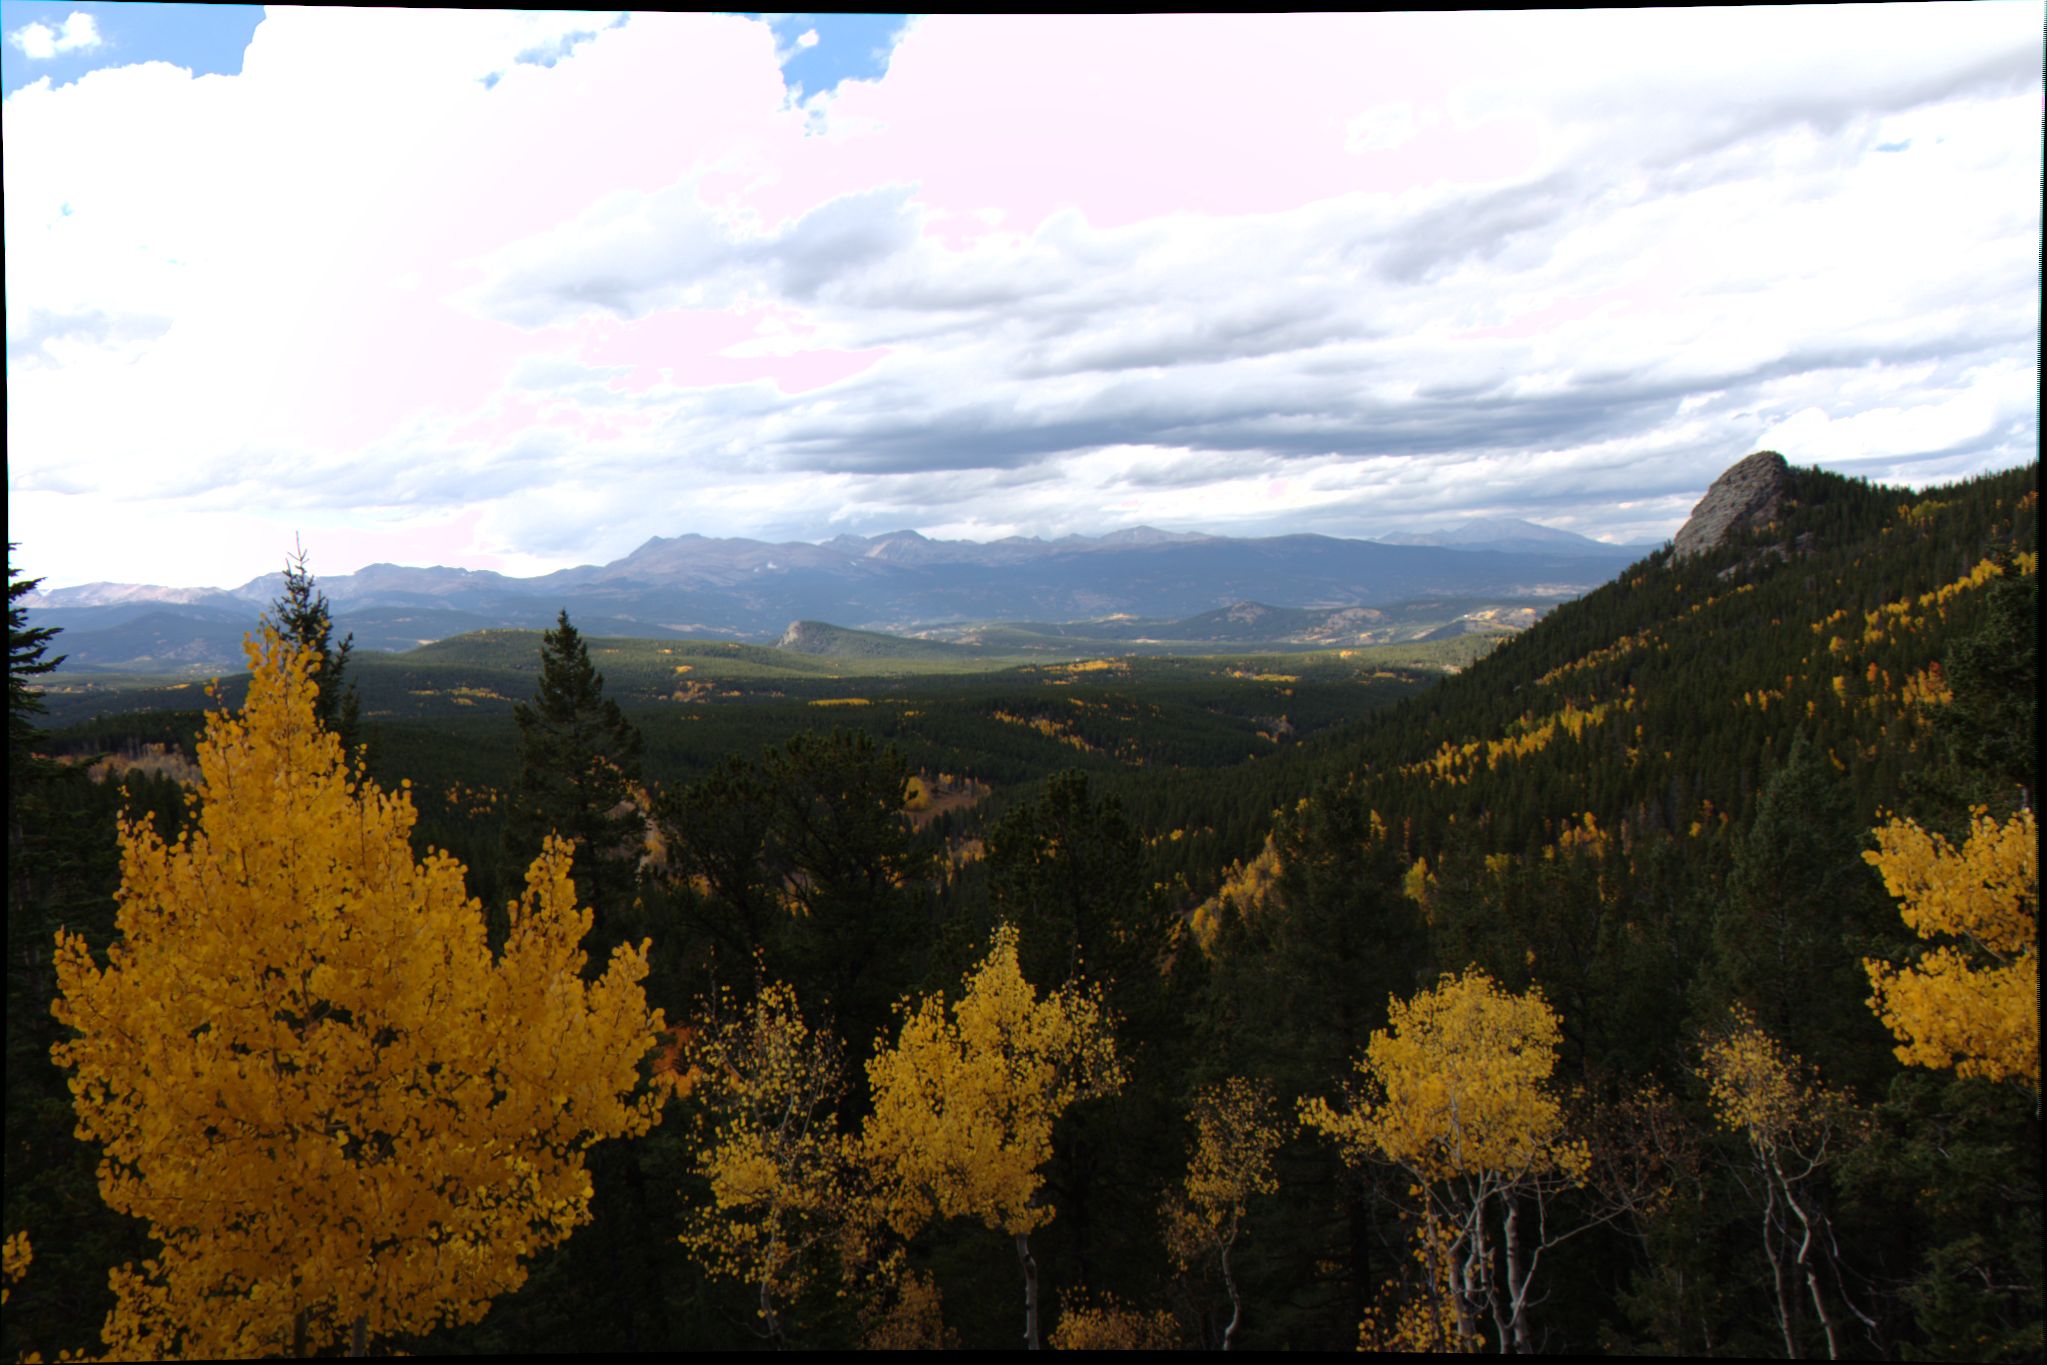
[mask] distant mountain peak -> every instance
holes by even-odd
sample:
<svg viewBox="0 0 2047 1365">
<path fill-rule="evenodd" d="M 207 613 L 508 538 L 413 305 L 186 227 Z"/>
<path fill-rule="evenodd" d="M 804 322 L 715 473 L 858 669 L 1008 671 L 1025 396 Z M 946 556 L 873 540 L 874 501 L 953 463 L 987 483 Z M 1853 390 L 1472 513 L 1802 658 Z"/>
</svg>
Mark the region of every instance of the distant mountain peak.
<svg viewBox="0 0 2047 1365">
<path fill-rule="evenodd" d="M 845 535 L 821 544 L 688 534 L 648 539 L 625 558 L 522 578 L 485 570 L 379 564 L 319 580 L 343 634 L 353 632 L 359 648 L 410 648 L 423 640 L 484 628 L 544 629 L 566 608 L 588 636 L 680 632 L 654 623 L 689 621 L 689 631 L 771 641 L 795 621 L 795 639 L 819 653 L 851 650 L 866 656 L 898 647 L 826 632 L 825 621 L 852 621 L 858 630 L 910 631 L 977 620 L 1087 621 L 1112 616 L 1168 622 L 1223 609 L 1215 629 L 1231 640 L 1269 636 L 1299 608 L 1358 608 L 1444 595 L 1510 598 L 1532 590 L 1584 591 L 1621 567 L 1611 546 L 1598 555 L 1557 550 L 1475 554 L 1444 548 L 1408 549 L 1312 534 L 1243 538 L 1136 525 L 1099 535 L 978 541 L 935 538 L 906 527 L 876 536 Z M 241 630 L 282 591 L 282 574 L 271 574 L 229 591 L 181 590 L 105 584 L 43 592 L 33 602 L 36 616 L 81 632 L 114 631 L 83 651 L 99 668 L 147 657 L 172 658 L 169 622 L 130 629 L 128 622 L 163 608 L 188 619 L 187 632 L 226 659 L 238 658 Z M 1322 622 L 1311 629 L 1351 636 L 1369 627 Z"/>
<path fill-rule="evenodd" d="M 1099 543 L 1119 545 L 1152 544 L 1203 540 L 1212 538 L 1199 533 L 1173 532 L 1145 525 L 1139 525 L 1107 533 L 1095 538 Z"/>
<path fill-rule="evenodd" d="M 1517 553 L 1543 553 L 1574 556 L 1645 553 L 1651 547 L 1613 544 L 1560 528 L 1511 517 L 1475 518 L 1441 530 L 1420 533 L 1396 532 L 1376 537 L 1381 544 L 1442 548 L 1458 550 L 1498 550 Z"/>
<path fill-rule="evenodd" d="M 146 602 L 181 604 L 197 603 L 219 595 L 219 590 L 208 588 L 179 588 L 108 582 L 94 582 L 66 588 L 31 590 L 23 600 L 30 607 L 84 607 Z"/>
</svg>

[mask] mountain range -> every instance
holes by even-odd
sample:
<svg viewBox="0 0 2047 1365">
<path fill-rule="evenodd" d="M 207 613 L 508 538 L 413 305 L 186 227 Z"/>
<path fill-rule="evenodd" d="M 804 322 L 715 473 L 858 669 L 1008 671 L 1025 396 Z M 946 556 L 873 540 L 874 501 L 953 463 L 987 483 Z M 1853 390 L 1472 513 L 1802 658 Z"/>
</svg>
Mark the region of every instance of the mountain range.
<svg viewBox="0 0 2047 1365">
<path fill-rule="evenodd" d="M 653 538 L 620 560 L 521 579 L 486 570 L 372 564 L 352 574 L 318 578 L 341 635 L 353 633 L 358 649 L 402 650 L 481 628 L 545 628 L 564 608 L 586 636 L 725 637 L 773 643 L 793 621 L 827 621 L 862 630 L 957 637 L 977 626 L 1008 622 L 1075 624 L 1118 621 L 1103 639 L 1218 612 L 1238 614 L 1219 638 L 1238 640 L 1299 634 L 1304 622 L 1281 614 L 1262 627 L 1260 613 L 1297 608 L 1329 613 L 1389 606 L 1424 598 L 1558 600 L 1596 587 L 1653 547 L 1612 545 L 1523 521 L 1489 521 L 1430 536 L 1359 540 L 1308 534 L 1245 538 L 1133 528 L 1102 535 L 948 542 L 907 530 L 867 537 L 843 535 L 820 544 L 685 535 Z M 284 589 L 281 571 L 228 590 L 103 583 L 33 592 L 25 599 L 32 625 L 60 627 L 67 671 L 177 671 L 239 666 L 242 634 Z M 1206 634 L 1153 630 L 1163 638 L 1208 638 Z"/>
</svg>

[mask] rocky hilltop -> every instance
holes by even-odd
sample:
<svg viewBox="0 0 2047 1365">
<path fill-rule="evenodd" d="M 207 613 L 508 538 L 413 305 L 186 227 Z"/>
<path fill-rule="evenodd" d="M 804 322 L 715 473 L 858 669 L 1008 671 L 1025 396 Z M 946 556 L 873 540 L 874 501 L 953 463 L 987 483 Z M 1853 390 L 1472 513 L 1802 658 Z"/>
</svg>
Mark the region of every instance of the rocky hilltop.
<svg viewBox="0 0 2047 1365">
<path fill-rule="evenodd" d="M 1674 558 L 1680 560 L 1705 553 L 1725 542 L 1734 532 L 1764 526 L 1777 518 L 1789 486 L 1789 470 L 1783 455 L 1773 451 L 1760 451 L 1749 455 L 1725 471 L 1710 487 L 1674 540 Z"/>
<path fill-rule="evenodd" d="M 806 653 L 829 653 L 839 629 L 821 621 L 792 621 L 775 643 L 775 647 Z"/>
</svg>

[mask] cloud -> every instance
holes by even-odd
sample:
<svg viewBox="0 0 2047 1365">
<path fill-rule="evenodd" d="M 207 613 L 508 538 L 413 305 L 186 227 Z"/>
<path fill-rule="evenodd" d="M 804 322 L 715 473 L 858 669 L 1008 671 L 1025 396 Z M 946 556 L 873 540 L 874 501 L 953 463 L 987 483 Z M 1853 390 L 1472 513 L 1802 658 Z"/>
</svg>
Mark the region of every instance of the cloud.
<svg viewBox="0 0 2047 1365">
<path fill-rule="evenodd" d="M 515 63 L 551 68 L 581 45 L 595 38 L 601 29 L 624 26 L 631 16 L 625 12 L 619 12 L 597 27 L 550 34 L 515 55 L 513 59 Z M 588 15 L 594 19 L 603 16 Z"/>
<path fill-rule="evenodd" d="M 95 353 L 119 352 L 130 358 L 169 330 L 170 319 L 140 314 L 110 314 L 94 307 L 71 313 L 52 312 L 25 306 L 7 318 L 6 359 L 9 366 L 29 368 L 77 362 Z"/>
<path fill-rule="evenodd" d="M 1668 534 L 1719 470 L 1757 446 L 1884 477 L 1940 478 L 2031 458 L 2039 225 L 2037 4 L 1488 14 L 924 18 L 906 28 L 882 74 L 790 106 L 771 28 L 736 16 L 637 13 L 622 27 L 576 13 L 273 8 L 237 77 L 199 77 L 163 64 L 111 68 L 6 99 L 10 491 L 50 499 L 163 499 L 137 530 L 174 563 L 182 507 L 435 521 L 476 513 L 466 553 L 532 569 L 615 558 L 650 536 L 695 531 L 811 539 L 911 525 L 1053 535 L 1126 526 L 1361 534 L 1509 514 L 1635 541 Z"/>
<path fill-rule="evenodd" d="M 50 60 L 61 54 L 97 48 L 103 43 L 93 16 L 84 12 L 72 12 L 56 30 L 40 22 L 32 22 L 8 33 L 7 40 L 32 61 Z"/>
<path fill-rule="evenodd" d="M 841 278 L 858 273 L 917 241 L 918 227 L 901 187 L 880 187 L 831 199 L 779 228 L 765 228 L 754 213 L 728 211 L 708 203 L 694 179 L 652 193 L 609 196 L 567 223 L 508 247 L 480 263 L 489 280 L 474 293 L 475 305 L 491 316 L 528 326 L 567 322 L 597 311 L 628 320 L 679 307 L 723 307 L 752 294 L 769 293 L 804 303 Z"/>
</svg>

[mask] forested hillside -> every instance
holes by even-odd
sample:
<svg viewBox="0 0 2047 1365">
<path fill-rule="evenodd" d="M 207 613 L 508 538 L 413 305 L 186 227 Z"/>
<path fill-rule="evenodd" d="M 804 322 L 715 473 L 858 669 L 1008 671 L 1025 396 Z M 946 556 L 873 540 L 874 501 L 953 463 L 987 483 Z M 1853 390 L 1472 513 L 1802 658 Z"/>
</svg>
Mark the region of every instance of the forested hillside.
<svg viewBox="0 0 2047 1365">
<path fill-rule="evenodd" d="M 391 696 L 469 688 L 462 710 L 370 722 L 365 780 L 352 785 L 312 722 L 343 675 L 275 650 L 206 737 L 169 714 L 38 736 L 28 693 L 11 705 L 5 1351 L 465 1352 L 1054 1345 L 2039 1359 L 2042 1349 L 2036 790 L 2037 466 L 1914 494 L 1794 467 L 1773 519 L 1682 560 L 1667 548 L 1445 677 L 1351 659 L 1115 660 L 853 682 L 745 645 L 605 667 L 609 642 L 505 634 L 459 683 L 421 658 Z M 32 757 L 116 736 L 162 744 L 117 784 Z M 169 1202 L 199 1169 L 270 1200 L 192 1214 Z M 10 615 L 11 683 L 64 647 Z M 649 668 L 671 695 L 610 707 Z M 193 1001 L 232 982 L 240 1014 L 209 1016 Z"/>
</svg>

